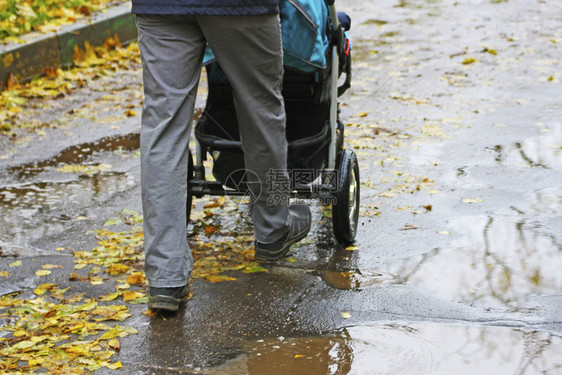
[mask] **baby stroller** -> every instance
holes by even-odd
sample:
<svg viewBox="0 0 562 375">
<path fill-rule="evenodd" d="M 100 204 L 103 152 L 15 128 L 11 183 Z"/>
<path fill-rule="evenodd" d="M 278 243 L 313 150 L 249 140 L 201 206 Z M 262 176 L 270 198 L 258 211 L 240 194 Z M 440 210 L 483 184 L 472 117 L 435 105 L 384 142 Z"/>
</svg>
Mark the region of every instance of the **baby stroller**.
<svg viewBox="0 0 562 375">
<path fill-rule="evenodd" d="M 337 14 L 333 0 L 281 0 L 280 5 L 285 71 L 282 90 L 287 117 L 288 167 L 291 184 L 291 198 L 318 200 L 321 204 L 331 205 L 334 235 L 340 244 L 346 245 L 354 241 L 358 224 L 360 193 L 359 169 L 357 159 L 353 151 L 344 149 L 344 125 L 340 119 L 337 98 L 350 87 L 351 75 L 350 45 L 345 32 L 349 29 L 350 19 L 343 13 Z M 242 151 L 231 88 L 219 65 L 213 61 L 212 52 L 207 51 L 205 61 L 209 90 L 205 109 L 194 130 L 196 144 L 195 161 L 189 156 L 187 219 L 190 215 L 192 198 L 206 195 L 247 195 L 248 188 L 244 181 L 245 171 Z M 213 161 L 212 173 L 216 181 L 206 180 L 203 162 L 209 154 Z M 343 75 L 343 83 L 338 86 L 338 78 Z"/>
</svg>

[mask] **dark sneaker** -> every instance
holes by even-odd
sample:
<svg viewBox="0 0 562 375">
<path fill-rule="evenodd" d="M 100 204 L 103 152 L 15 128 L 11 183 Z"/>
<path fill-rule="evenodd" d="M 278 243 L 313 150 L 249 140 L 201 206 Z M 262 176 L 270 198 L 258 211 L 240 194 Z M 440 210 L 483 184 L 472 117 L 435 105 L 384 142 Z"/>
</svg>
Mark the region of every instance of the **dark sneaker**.
<svg viewBox="0 0 562 375">
<path fill-rule="evenodd" d="M 311 213 L 309 207 L 306 205 L 293 205 L 289 207 L 289 215 L 290 227 L 288 233 L 283 237 L 275 242 L 268 244 L 264 244 L 257 241 L 255 243 L 255 259 L 260 260 L 277 260 L 286 254 L 291 246 L 295 243 L 306 237 L 311 227 Z"/>
<path fill-rule="evenodd" d="M 169 288 L 149 288 L 149 308 L 156 310 L 165 310 L 169 311 L 174 312 L 178 311 L 180 302 L 182 298 L 188 295 L 189 291 L 189 286 L 187 285 L 183 287 Z"/>
</svg>

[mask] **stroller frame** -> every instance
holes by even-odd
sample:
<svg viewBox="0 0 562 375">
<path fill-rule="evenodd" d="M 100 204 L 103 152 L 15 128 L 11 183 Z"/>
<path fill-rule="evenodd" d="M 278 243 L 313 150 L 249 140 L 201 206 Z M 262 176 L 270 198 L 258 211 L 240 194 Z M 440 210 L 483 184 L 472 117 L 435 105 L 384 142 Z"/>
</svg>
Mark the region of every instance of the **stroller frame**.
<svg viewBox="0 0 562 375">
<path fill-rule="evenodd" d="M 350 45 L 343 28 L 340 24 L 333 0 L 324 0 L 328 11 L 327 37 L 328 37 L 327 63 L 328 78 L 317 96 L 322 97 L 329 96 L 329 141 L 327 153 L 324 162 L 327 168 L 322 169 L 316 178 L 308 184 L 293 186 L 290 197 L 300 199 L 314 199 L 326 205 L 331 204 L 332 210 L 333 231 L 337 241 L 344 246 L 354 242 L 358 223 L 360 195 L 359 167 L 354 151 L 343 149 L 344 126 L 339 117 L 340 111 L 337 99 L 350 87 L 351 77 L 351 62 Z M 196 128 L 195 135 L 196 150 L 194 162 L 190 150 L 188 172 L 188 186 L 186 211 L 188 222 L 191 213 L 192 197 L 200 198 L 205 195 L 217 195 L 243 196 L 248 193 L 247 188 L 230 188 L 218 181 L 206 180 L 203 162 L 213 150 L 241 152 L 241 141 L 220 139 L 207 140 Z M 345 82 L 338 87 L 338 78 L 345 73 Z"/>
</svg>

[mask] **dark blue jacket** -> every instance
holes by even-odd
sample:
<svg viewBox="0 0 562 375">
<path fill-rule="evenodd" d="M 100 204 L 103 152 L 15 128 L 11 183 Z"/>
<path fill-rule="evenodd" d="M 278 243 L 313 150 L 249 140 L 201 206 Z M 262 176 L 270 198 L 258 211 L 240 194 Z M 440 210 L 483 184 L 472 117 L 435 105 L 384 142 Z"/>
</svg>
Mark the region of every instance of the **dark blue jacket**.
<svg viewBox="0 0 562 375">
<path fill-rule="evenodd" d="M 132 14 L 179 15 L 257 15 L 278 13 L 278 4 L 279 0 L 132 0 Z"/>
</svg>

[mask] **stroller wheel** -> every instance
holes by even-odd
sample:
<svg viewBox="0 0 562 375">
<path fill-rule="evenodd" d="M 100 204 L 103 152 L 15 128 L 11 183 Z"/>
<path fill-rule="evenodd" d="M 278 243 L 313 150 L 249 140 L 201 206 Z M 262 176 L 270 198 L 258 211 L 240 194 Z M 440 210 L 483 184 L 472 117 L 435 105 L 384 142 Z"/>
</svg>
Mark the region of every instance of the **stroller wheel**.
<svg viewBox="0 0 562 375">
<path fill-rule="evenodd" d="M 191 210 L 192 208 L 192 195 L 190 189 L 190 180 L 192 180 L 194 175 L 194 168 L 193 159 L 191 151 L 189 151 L 188 156 L 188 166 L 187 185 L 187 189 L 186 212 L 186 227 L 189 223 Z"/>
<path fill-rule="evenodd" d="M 337 162 L 338 178 L 337 190 L 335 194 L 335 201 L 332 207 L 332 211 L 333 229 L 335 237 L 340 244 L 345 245 L 352 243 L 355 239 L 359 216 L 360 194 L 360 189 L 359 168 L 356 156 L 354 152 L 350 150 L 344 150 L 338 154 Z"/>
</svg>

